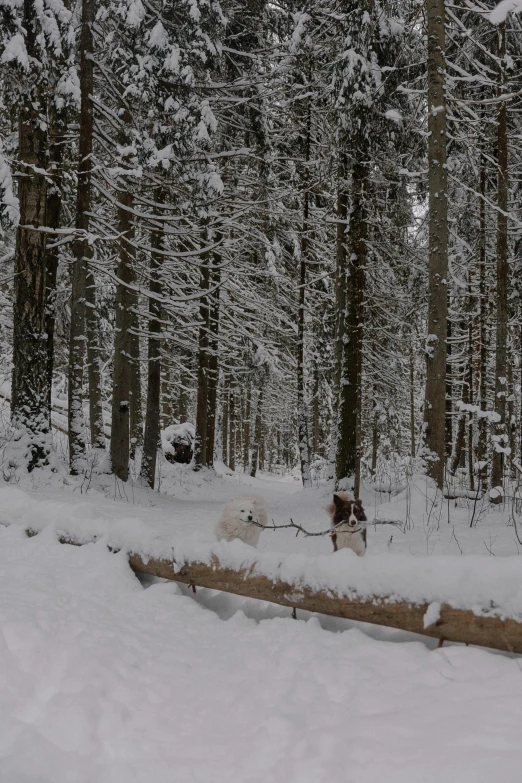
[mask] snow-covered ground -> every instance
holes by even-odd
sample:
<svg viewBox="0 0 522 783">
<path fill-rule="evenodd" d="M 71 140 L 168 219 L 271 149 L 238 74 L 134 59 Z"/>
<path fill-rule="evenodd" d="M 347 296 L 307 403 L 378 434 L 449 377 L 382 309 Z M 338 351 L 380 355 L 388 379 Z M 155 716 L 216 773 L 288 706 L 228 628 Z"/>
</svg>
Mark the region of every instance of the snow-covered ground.
<svg viewBox="0 0 522 783">
<path fill-rule="evenodd" d="M 519 658 L 453 644 L 434 650 L 435 641 L 388 629 L 302 613 L 293 621 L 289 609 L 206 590 L 194 594 L 172 583 L 136 578 L 123 555 L 109 554 L 104 541 L 82 547 L 60 546 L 55 531 L 69 524 L 143 526 L 211 546 L 215 521 L 222 504 L 232 496 L 253 490 L 265 498 L 270 518 L 281 524 L 291 519 L 317 531 L 329 524 L 324 508 L 331 495 L 325 487 L 304 491 L 292 477 L 228 475 L 222 466 L 218 478 L 165 464 L 161 495 L 130 484 L 124 488 L 109 477 L 96 477 L 91 484 L 48 473 L 0 489 L 0 777 L 1 783 L 145 783 L 151 780 L 194 783 L 395 783 L 519 783 L 522 769 L 522 664 Z M 393 525 L 370 528 L 368 560 L 346 560 L 358 568 L 367 563 L 437 562 L 442 555 L 448 568 L 466 562 L 484 565 L 518 562 L 516 534 L 504 508 L 476 510 L 477 526 L 470 528 L 470 504 L 460 500 L 435 506 L 421 483 L 392 499 L 367 492 L 364 497 L 369 518 L 393 519 L 409 525 L 405 532 Z M 327 538 L 297 539 L 292 531 L 265 531 L 260 540 L 261 557 L 276 552 L 331 555 Z M 46 529 L 29 540 L 20 525 L 32 523 Z"/>
</svg>

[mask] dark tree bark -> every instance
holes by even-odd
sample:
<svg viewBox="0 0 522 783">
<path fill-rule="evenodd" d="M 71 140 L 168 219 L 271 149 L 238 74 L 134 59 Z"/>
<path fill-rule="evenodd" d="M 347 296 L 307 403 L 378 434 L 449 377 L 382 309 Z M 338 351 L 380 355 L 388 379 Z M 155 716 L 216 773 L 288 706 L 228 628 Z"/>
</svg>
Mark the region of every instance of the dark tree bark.
<svg viewBox="0 0 522 783">
<path fill-rule="evenodd" d="M 164 351 L 163 353 L 163 359 L 161 367 L 161 414 L 162 428 L 164 429 L 173 423 L 173 417 L 172 394 L 170 382 L 171 378 L 171 369 Z M 184 419 L 180 418 L 181 422 Z"/>
<path fill-rule="evenodd" d="M 223 379 L 222 400 L 222 425 L 221 429 L 222 435 L 222 459 L 224 464 L 228 466 L 229 460 L 229 449 L 228 447 L 229 443 L 228 439 L 229 435 L 229 389 L 230 377 L 228 373 L 224 373 Z"/>
<path fill-rule="evenodd" d="M 333 479 L 336 475 L 336 464 L 339 429 L 341 384 L 346 297 L 348 208 L 349 201 L 347 181 L 347 156 L 345 150 L 340 150 L 337 177 L 337 202 L 336 213 L 337 217 L 336 232 L 336 265 L 335 288 L 335 331 L 334 354 L 334 398 L 335 402 L 334 417 L 334 428 L 330 458 L 330 471 L 329 478 Z"/>
<path fill-rule="evenodd" d="M 207 254 L 201 261 L 200 272 L 200 289 L 201 295 L 199 313 L 200 322 L 198 340 L 197 406 L 196 417 L 196 431 L 194 455 L 194 464 L 196 469 L 207 465 L 207 437 L 208 415 L 208 375 L 209 353 L 209 298 L 208 294 L 210 283 L 210 261 Z"/>
<path fill-rule="evenodd" d="M 139 322 L 137 310 L 138 302 L 138 297 L 135 291 L 131 291 L 131 311 L 130 315 L 131 319 L 130 336 L 131 358 L 131 376 L 130 409 L 129 413 L 130 419 L 130 458 L 135 459 L 137 448 L 141 448 L 143 444 L 143 421 L 141 379 L 140 347 L 139 332 Z"/>
<path fill-rule="evenodd" d="M 513 372 L 514 361 L 512 356 L 508 357 L 507 366 L 507 380 L 508 390 L 507 413 L 508 445 L 511 450 L 511 455 L 515 455 L 516 451 L 515 439 L 516 435 L 516 429 L 515 408 L 514 401 L 515 397 L 514 393 Z M 510 461 L 508 465 L 512 465 Z"/>
<path fill-rule="evenodd" d="M 180 385 L 179 389 L 178 406 L 178 417 L 180 422 L 186 422 L 188 418 L 188 393 L 184 387 Z"/>
<path fill-rule="evenodd" d="M 89 394 L 89 415 L 91 444 L 93 448 L 105 450 L 106 446 L 105 441 L 102 401 L 101 396 L 101 353 L 99 335 L 99 328 L 96 305 L 96 289 L 94 275 L 88 265 L 86 281 L 86 323 L 87 345 L 87 363 Z"/>
<path fill-rule="evenodd" d="M 479 338 L 480 342 L 479 351 L 479 383 L 478 402 L 481 410 L 485 411 L 487 404 L 487 325 L 488 297 L 486 287 L 486 206 L 485 202 L 486 192 L 486 162 L 484 157 L 481 153 L 480 177 L 479 220 Z M 487 468 L 486 464 L 487 444 L 487 421 L 484 416 L 478 419 L 478 440 L 477 444 L 478 482 L 479 486 L 484 492 L 487 488 Z"/>
<path fill-rule="evenodd" d="M 96 0 L 82 0 L 82 24 L 80 42 L 81 115 L 80 120 L 80 160 L 78 174 L 78 187 L 81 191 L 81 200 L 77 204 L 76 227 L 88 233 L 90 226 L 90 218 L 89 214 L 92 210 L 92 189 L 91 178 L 93 147 L 94 113 L 92 97 L 94 89 L 93 58 L 93 25 L 96 9 Z M 91 446 L 96 449 L 105 450 L 105 440 L 101 394 L 101 361 L 99 331 L 96 304 L 96 289 L 94 275 L 90 265 L 93 257 L 93 246 L 84 237 L 79 251 L 86 264 L 85 292 L 86 306 L 85 310 L 87 345 L 87 365 L 89 396 L 89 417 Z"/>
<path fill-rule="evenodd" d="M 217 404 L 217 395 L 219 376 L 219 319 L 221 267 L 222 259 L 220 254 L 214 252 L 210 281 L 210 286 L 213 291 L 209 298 L 209 345 L 208 376 L 207 445 L 206 454 L 208 467 L 212 467 L 214 460 Z"/>
<path fill-rule="evenodd" d="M 445 456 L 448 460 L 452 457 L 453 449 L 453 426 L 452 415 L 453 393 L 453 380 L 451 360 L 451 352 L 452 346 L 451 342 L 452 336 L 452 323 L 449 317 L 447 321 L 446 342 L 447 349 L 446 362 L 446 378 L 445 401 Z"/>
<path fill-rule="evenodd" d="M 379 435 L 379 409 L 377 405 L 377 390 L 374 385 L 374 394 L 372 418 L 373 419 L 372 434 L 372 445 L 371 468 L 372 475 L 374 475 L 376 471 L 378 453 Z"/>
<path fill-rule="evenodd" d="M 46 324 L 46 232 L 34 230 L 46 225 L 47 184 L 46 179 L 48 142 L 42 115 L 45 119 L 45 92 L 39 76 L 32 65 L 31 86 L 24 94 L 19 116 L 19 151 L 20 169 L 24 176 L 20 178 L 18 191 L 20 219 L 16 234 L 15 269 L 13 316 L 13 369 L 11 406 L 12 422 L 17 431 L 16 437 L 27 443 L 25 456 L 28 471 L 46 462 L 50 449 L 49 375 Z M 23 24 L 26 50 L 30 62 L 36 62 L 38 58 L 34 4 L 26 0 L 23 6 Z"/>
<path fill-rule="evenodd" d="M 93 91 L 93 40 L 94 4 L 93 0 L 82 0 L 82 19 L 80 37 L 80 92 L 81 96 L 78 177 L 75 226 L 79 236 L 73 244 L 73 252 L 74 256 L 71 279 L 71 316 L 69 358 L 68 399 L 68 427 L 70 472 L 74 475 L 81 473 L 85 466 L 85 449 L 83 402 L 83 374 L 85 359 L 86 333 L 86 296 L 87 268 L 92 252 L 87 235 L 89 228 L 89 214 L 91 207 L 91 183 L 93 128 L 93 106 L 91 98 Z"/>
<path fill-rule="evenodd" d="M 263 390 L 261 387 L 258 393 L 254 434 L 254 440 L 252 446 L 252 450 L 250 472 L 250 477 L 255 477 L 257 470 L 260 465 L 260 447 L 262 436 L 262 423 L 263 401 Z"/>
<path fill-rule="evenodd" d="M 307 258 L 309 243 L 309 216 L 310 198 L 308 178 L 311 147 L 311 104 L 308 100 L 305 147 L 305 175 L 303 183 L 303 218 L 300 248 L 299 297 L 297 354 L 297 407 L 298 429 L 298 442 L 302 480 L 304 488 L 311 486 L 309 436 L 308 431 L 308 421 L 305 392 L 305 358 L 304 354 L 305 332 L 305 312 L 307 269 Z"/>
<path fill-rule="evenodd" d="M 236 463 L 236 426 L 235 393 L 235 389 L 231 386 L 229 393 L 229 466 L 232 471 L 235 471 Z"/>
<path fill-rule="evenodd" d="M 416 454 L 415 429 L 415 369 L 413 345 L 410 347 L 409 362 L 409 385 L 410 425 L 410 449 L 412 458 L 415 458 Z"/>
<path fill-rule="evenodd" d="M 133 302 L 132 294 L 128 286 L 134 282 L 134 250 L 130 243 L 134 237 L 134 226 L 132 214 L 133 196 L 130 191 L 124 190 L 119 193 L 118 214 L 118 232 L 120 236 L 118 251 L 116 302 L 115 344 L 113 370 L 112 421 L 110 452 L 113 473 L 123 481 L 127 481 L 129 473 L 130 443 L 130 405 L 131 383 L 131 363 L 129 359 L 132 349 L 130 332 L 132 321 L 131 309 Z"/>
<path fill-rule="evenodd" d="M 459 467 L 463 466 L 464 457 L 465 453 L 464 448 L 466 436 L 466 428 L 468 417 L 467 412 L 461 412 L 458 418 L 458 423 L 456 436 L 455 447 L 451 460 L 450 473 L 454 475 Z M 462 384 L 462 400 L 465 405 L 469 404 L 470 398 L 467 374 Z"/>
<path fill-rule="evenodd" d="M 319 408 L 320 404 L 319 393 L 319 375 L 318 362 L 314 361 L 314 381 L 312 406 L 313 452 L 314 455 L 318 455 L 320 447 L 320 423 Z"/>
<path fill-rule="evenodd" d="M 156 463 L 160 434 L 160 400 L 161 378 L 161 302 L 152 296 L 149 300 L 149 325 L 147 379 L 147 392 L 145 430 L 141 468 L 141 479 L 147 483 L 149 487 L 154 488 L 156 469 Z M 152 252 L 150 263 L 150 278 L 149 287 L 152 294 L 162 296 L 161 275 L 162 255 Z M 152 232 L 151 241 L 151 247 L 156 250 L 162 249 L 163 233 L 159 228 Z"/>
<path fill-rule="evenodd" d="M 428 169 L 429 191 L 429 256 L 427 366 L 424 416 L 426 444 L 433 458 L 429 462 L 428 474 L 436 481 L 438 487 L 442 489 L 444 476 L 445 438 L 446 349 L 447 313 L 448 230 L 447 217 L 446 118 L 445 69 L 445 0 L 427 0 L 428 68 Z"/>
<path fill-rule="evenodd" d="M 49 141 L 49 154 L 50 162 L 49 173 L 52 183 L 47 189 L 46 224 L 49 229 L 58 229 L 61 224 L 62 200 L 62 179 L 63 153 L 67 128 L 67 119 L 65 109 L 58 109 L 53 103 L 50 108 Z M 46 315 L 48 390 L 48 415 L 51 416 L 51 398 L 54 363 L 54 341 L 56 314 L 56 288 L 59 254 L 56 238 L 51 236 L 46 245 Z"/>
<path fill-rule="evenodd" d="M 507 124 L 507 101 L 500 99 L 497 121 L 498 173 L 497 188 L 497 264 L 496 275 L 497 279 L 496 300 L 496 352 L 495 375 L 495 410 L 500 420 L 495 426 L 495 444 L 502 448 L 509 446 L 506 422 L 507 373 L 508 305 L 509 266 L 508 261 L 508 143 Z M 503 22 L 498 29 L 499 97 L 502 98 L 505 86 L 506 26 Z M 494 448 L 492 464 L 491 487 L 503 487 L 504 453 Z M 497 502 L 502 501 L 502 495 L 492 499 Z"/>
<path fill-rule="evenodd" d="M 474 403 L 474 343 L 473 294 L 470 275 L 468 283 L 468 341 L 467 372 L 468 398 L 470 405 Z M 468 473 L 471 491 L 475 489 L 474 471 L 473 438 L 474 434 L 473 423 L 473 415 L 470 411 L 468 415 L 467 437 Z"/>
<path fill-rule="evenodd" d="M 358 160 L 353 164 L 352 175 L 352 202 L 348 251 L 345 302 L 345 313 L 343 333 L 343 356 L 340 383 L 336 467 L 336 486 L 340 489 L 348 489 L 352 476 L 354 484 L 353 489 L 357 492 L 358 465 L 359 461 L 358 447 L 362 393 L 361 383 L 362 359 L 364 278 L 366 261 L 366 237 L 367 229 L 365 199 L 367 175 L 366 166 Z M 359 159 L 365 157 L 360 149 L 357 154 Z"/>
<path fill-rule="evenodd" d="M 243 420 L 243 461 L 244 471 L 245 473 L 249 470 L 250 444 L 251 412 L 251 396 L 252 392 L 251 381 L 249 377 L 246 382 L 245 403 L 245 408 Z"/>
</svg>

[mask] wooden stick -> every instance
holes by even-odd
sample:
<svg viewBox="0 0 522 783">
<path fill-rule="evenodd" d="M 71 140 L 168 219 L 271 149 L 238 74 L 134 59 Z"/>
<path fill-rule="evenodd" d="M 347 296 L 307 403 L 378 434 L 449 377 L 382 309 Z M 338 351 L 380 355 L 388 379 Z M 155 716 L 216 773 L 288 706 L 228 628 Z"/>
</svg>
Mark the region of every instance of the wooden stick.
<svg viewBox="0 0 522 783">
<path fill-rule="evenodd" d="M 249 524 L 259 527 L 264 530 L 275 530 L 292 528 L 296 530 L 296 537 L 301 533 L 306 537 L 323 537 L 328 535 L 332 536 L 339 529 L 346 525 L 346 521 L 343 520 L 335 525 L 320 531 L 308 531 L 299 524 L 294 522 L 291 517 L 290 523 L 280 524 L 275 524 L 274 519 L 270 524 L 264 525 L 254 520 L 248 523 Z M 403 532 L 400 522 L 396 521 L 375 519 L 365 523 L 358 522 L 359 527 L 353 530 L 342 530 L 341 532 L 348 534 L 354 534 L 359 532 L 363 529 L 370 525 L 384 524 L 397 526 Z"/>
<path fill-rule="evenodd" d="M 181 563 L 163 559 L 145 558 L 132 552 L 129 556 L 129 563 L 135 572 L 175 581 L 191 586 L 203 587 L 270 602 L 291 608 L 395 628 L 443 640 L 477 645 L 510 652 L 522 654 L 522 623 L 512 619 L 502 619 L 489 615 L 478 615 L 470 610 L 454 608 L 446 604 L 442 605 L 439 619 L 433 624 L 424 629 L 424 617 L 428 608 L 428 603 L 418 605 L 405 601 L 392 601 L 385 597 L 377 596 L 373 598 L 338 595 L 326 590 L 317 590 L 281 581 L 276 582 L 264 575 L 253 573 L 253 567 L 238 570 L 223 567 L 216 556 L 212 556 L 211 563 L 185 561 Z M 72 538 L 63 536 L 59 539 L 63 544 L 82 545 Z M 27 531 L 28 536 L 36 535 L 35 531 Z"/>
</svg>

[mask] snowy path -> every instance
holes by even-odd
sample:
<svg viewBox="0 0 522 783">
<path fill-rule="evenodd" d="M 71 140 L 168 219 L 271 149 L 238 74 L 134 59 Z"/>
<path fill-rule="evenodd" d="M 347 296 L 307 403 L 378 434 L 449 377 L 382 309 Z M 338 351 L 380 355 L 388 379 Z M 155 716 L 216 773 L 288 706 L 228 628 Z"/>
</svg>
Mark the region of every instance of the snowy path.
<svg viewBox="0 0 522 783">
<path fill-rule="evenodd" d="M 5 783 L 210 783 L 476 783 L 518 783 L 522 766 L 522 660 L 460 645 L 434 650 L 432 640 L 419 640 L 398 631 L 299 613 L 299 621 L 291 620 L 289 609 L 201 589 L 195 596 L 174 584 L 136 579 L 123 555 L 110 555 L 102 542 L 80 548 L 59 546 L 51 529 L 27 540 L 18 527 L 0 527 L 0 782 Z M 175 473 L 164 486 L 176 497 L 127 488 L 128 500 L 115 502 L 113 483 L 84 495 L 52 477 L 31 489 L 30 482 L 0 506 L 0 523 L 17 514 L 48 519 L 140 519 L 209 542 L 220 506 L 229 496 L 254 490 L 263 495 L 276 522 L 293 517 L 317 529 L 325 525 L 325 490 L 302 492 L 295 481 L 264 476 L 254 480 L 237 477 L 207 481 L 204 475 Z M 329 551 L 328 541 L 295 539 L 293 534 L 266 532 L 260 542 L 267 551 Z M 374 532 L 375 550 L 385 552 L 388 533 Z M 415 530 L 403 537 L 415 547 Z"/>
</svg>

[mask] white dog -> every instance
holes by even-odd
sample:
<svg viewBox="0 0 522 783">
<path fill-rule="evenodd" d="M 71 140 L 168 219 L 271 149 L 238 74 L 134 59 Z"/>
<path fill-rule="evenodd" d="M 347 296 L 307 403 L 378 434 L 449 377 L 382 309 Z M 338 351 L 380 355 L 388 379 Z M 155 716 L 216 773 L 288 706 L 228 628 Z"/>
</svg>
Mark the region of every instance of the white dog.
<svg viewBox="0 0 522 783">
<path fill-rule="evenodd" d="M 263 501 L 260 497 L 253 495 L 245 495 L 230 500 L 223 509 L 215 528 L 215 533 L 218 540 L 232 541 L 238 539 L 254 547 L 258 544 L 262 528 L 257 525 L 267 526 L 267 516 Z"/>
</svg>

